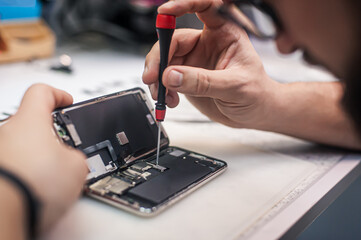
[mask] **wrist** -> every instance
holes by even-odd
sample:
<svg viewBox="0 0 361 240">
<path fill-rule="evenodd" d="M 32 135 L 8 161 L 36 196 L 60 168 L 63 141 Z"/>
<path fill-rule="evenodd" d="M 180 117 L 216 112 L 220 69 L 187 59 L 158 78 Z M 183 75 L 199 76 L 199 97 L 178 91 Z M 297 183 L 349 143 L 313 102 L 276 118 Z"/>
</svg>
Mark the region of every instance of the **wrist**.
<svg viewBox="0 0 361 240">
<path fill-rule="evenodd" d="M 258 120 L 252 128 L 259 130 L 266 131 L 276 131 L 282 123 L 283 119 L 281 112 L 282 113 L 284 106 L 283 107 L 288 90 L 288 84 L 280 83 L 272 79 L 267 75 L 265 77 L 265 84 L 259 98 L 261 99 L 260 103 L 259 103 L 261 107 L 258 113 Z"/>
<path fill-rule="evenodd" d="M 12 183 L 5 179 L 0 176 L 0 213 L 0 231 L 2 239 L 26 239 L 26 228 L 25 209 L 23 197 L 22 192 L 18 189 Z"/>
<path fill-rule="evenodd" d="M 282 84 L 275 95 L 271 112 L 273 113 L 266 130 L 299 137 L 304 138 L 299 132 L 309 132 L 313 128 L 320 125 L 324 119 L 323 115 L 328 116 L 327 111 L 323 113 L 323 109 L 329 109 L 333 108 L 338 104 L 334 96 L 333 98 L 333 89 L 328 87 L 329 83 L 326 84 L 314 82 L 305 83 L 303 82 L 290 83 Z M 328 98 L 325 98 L 324 93 L 325 91 Z"/>
<path fill-rule="evenodd" d="M 35 236 L 38 219 L 40 204 L 38 200 L 33 194 L 27 184 L 19 177 L 11 171 L 5 169 L 0 167 L 0 178 L 2 182 L 2 186 L 4 192 L 9 194 L 9 196 L 5 195 L 1 197 L 5 207 L 9 206 L 9 209 L 7 209 L 7 214 L 13 216 L 15 222 L 20 224 L 12 224 L 9 229 L 14 230 L 15 227 L 23 235 L 33 239 Z M 27 228 L 24 235 L 24 225 Z M 9 199 L 14 200 L 14 204 Z"/>
</svg>

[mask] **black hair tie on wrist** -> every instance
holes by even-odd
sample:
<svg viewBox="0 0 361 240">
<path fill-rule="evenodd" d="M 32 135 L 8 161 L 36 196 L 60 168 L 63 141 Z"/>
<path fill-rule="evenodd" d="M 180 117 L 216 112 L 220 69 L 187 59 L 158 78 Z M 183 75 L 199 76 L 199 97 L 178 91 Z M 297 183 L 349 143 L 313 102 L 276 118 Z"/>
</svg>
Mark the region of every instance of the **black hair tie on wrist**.
<svg viewBox="0 0 361 240">
<path fill-rule="evenodd" d="M 12 173 L 4 169 L 0 168 L 0 177 L 4 177 L 5 179 L 9 180 L 23 193 L 24 199 L 26 202 L 27 211 L 28 229 L 28 238 L 30 239 L 34 239 L 35 237 L 36 228 L 38 219 L 38 215 L 40 206 L 40 202 L 37 199 L 32 193 L 27 185 L 15 175 Z"/>
</svg>

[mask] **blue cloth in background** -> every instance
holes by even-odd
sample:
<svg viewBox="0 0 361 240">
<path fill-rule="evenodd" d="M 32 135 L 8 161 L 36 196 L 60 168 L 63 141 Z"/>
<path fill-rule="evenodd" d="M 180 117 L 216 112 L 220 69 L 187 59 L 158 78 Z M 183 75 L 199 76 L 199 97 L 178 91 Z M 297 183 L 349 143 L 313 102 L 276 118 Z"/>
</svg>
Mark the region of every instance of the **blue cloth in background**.
<svg viewBox="0 0 361 240">
<path fill-rule="evenodd" d="M 0 0 L 0 7 L 6 6 L 10 6 L 27 7 L 31 7 L 35 6 L 36 2 L 36 0 Z"/>
<path fill-rule="evenodd" d="M 34 0 L 0 0 L 0 21 L 12 19 L 25 19 L 38 18 L 41 14 L 41 5 L 38 1 Z"/>
</svg>

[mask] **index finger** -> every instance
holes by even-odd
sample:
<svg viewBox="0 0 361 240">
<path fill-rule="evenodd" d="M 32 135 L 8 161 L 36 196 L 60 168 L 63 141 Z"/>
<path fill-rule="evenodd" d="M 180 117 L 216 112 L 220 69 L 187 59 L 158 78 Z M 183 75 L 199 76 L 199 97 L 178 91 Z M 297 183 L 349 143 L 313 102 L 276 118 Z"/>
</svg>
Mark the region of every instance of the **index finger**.
<svg viewBox="0 0 361 240">
<path fill-rule="evenodd" d="M 209 28 L 216 28 L 221 26 L 227 21 L 217 13 L 217 8 L 223 4 L 223 0 L 171 0 L 166 3 L 162 5 L 158 8 L 158 13 L 163 14 L 175 15 L 176 17 L 182 16 L 188 13 L 196 13 L 202 22 Z"/>
<path fill-rule="evenodd" d="M 172 65 L 176 64 L 181 66 L 183 61 L 183 56 L 187 55 L 194 47 L 198 41 L 200 36 L 201 32 L 200 30 L 190 29 L 177 29 L 174 33 L 170 47 L 169 54 L 169 64 Z M 160 57 L 159 42 L 157 42 L 152 48 L 150 52 L 147 54 L 145 62 L 144 72 L 142 78 L 144 83 L 149 85 L 158 82 L 159 66 L 160 61 Z M 177 63 L 177 59 L 182 61 Z"/>
</svg>

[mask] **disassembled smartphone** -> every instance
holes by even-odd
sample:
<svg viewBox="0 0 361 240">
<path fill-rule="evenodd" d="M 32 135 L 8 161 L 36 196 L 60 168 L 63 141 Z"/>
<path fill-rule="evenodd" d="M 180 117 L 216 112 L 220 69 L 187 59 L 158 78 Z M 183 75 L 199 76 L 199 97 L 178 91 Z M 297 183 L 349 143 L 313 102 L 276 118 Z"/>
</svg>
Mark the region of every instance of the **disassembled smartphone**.
<svg viewBox="0 0 361 240">
<path fill-rule="evenodd" d="M 141 216 L 153 216 L 182 198 L 200 186 L 226 170 L 227 164 L 223 161 L 183 149 L 169 146 L 169 139 L 161 124 L 161 151 L 158 166 L 155 162 L 156 154 L 158 126 L 155 120 L 153 105 L 141 88 L 134 88 L 72 105 L 53 112 L 54 130 L 61 140 L 67 144 L 82 151 L 86 154 L 89 171 L 84 189 L 86 195 Z"/>
</svg>

